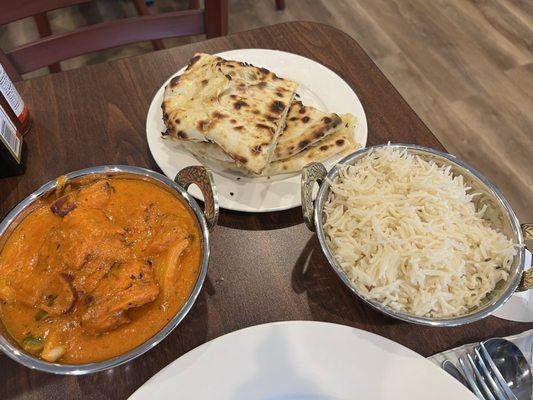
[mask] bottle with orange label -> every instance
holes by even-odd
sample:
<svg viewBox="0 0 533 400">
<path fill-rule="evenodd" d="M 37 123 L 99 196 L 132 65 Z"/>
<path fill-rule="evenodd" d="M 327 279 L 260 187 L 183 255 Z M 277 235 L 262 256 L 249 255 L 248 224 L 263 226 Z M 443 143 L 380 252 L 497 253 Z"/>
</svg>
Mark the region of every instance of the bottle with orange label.
<svg viewBox="0 0 533 400">
<path fill-rule="evenodd" d="M 25 169 L 25 162 L 27 150 L 23 135 L 27 133 L 31 128 L 31 121 L 28 109 L 15 87 L 2 66 L 0 64 L 0 177 L 19 175 L 23 173 Z"/>
</svg>

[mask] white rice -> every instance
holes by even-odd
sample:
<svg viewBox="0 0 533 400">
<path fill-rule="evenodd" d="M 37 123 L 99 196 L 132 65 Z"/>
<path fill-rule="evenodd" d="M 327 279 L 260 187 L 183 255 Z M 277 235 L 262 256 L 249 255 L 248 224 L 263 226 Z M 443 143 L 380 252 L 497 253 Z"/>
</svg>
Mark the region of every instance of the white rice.
<svg viewBox="0 0 533 400">
<path fill-rule="evenodd" d="M 477 211 L 472 199 L 476 194 L 469 194 L 461 176 L 453 176 L 450 170 L 409 154 L 405 151 L 386 146 L 364 156 L 353 165 L 340 165 L 338 177 L 331 184 L 331 191 L 324 207 L 326 240 L 338 263 L 363 296 L 377 301 L 393 309 L 419 316 L 440 317 L 460 315 L 479 305 L 485 296 L 494 289 L 498 281 L 506 279 L 517 248 L 505 235 L 493 229 L 483 217 L 484 209 Z"/>
</svg>

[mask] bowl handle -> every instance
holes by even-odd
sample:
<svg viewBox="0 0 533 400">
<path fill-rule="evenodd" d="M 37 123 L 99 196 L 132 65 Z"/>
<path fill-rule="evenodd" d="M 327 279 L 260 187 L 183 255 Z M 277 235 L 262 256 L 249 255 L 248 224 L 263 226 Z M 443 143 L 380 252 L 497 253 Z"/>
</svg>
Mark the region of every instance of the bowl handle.
<svg viewBox="0 0 533 400">
<path fill-rule="evenodd" d="M 304 167 L 302 170 L 301 181 L 301 200 L 304 222 L 311 231 L 315 231 L 315 227 L 313 219 L 314 210 L 313 195 L 313 190 L 315 182 L 321 185 L 324 179 L 327 175 L 327 170 L 321 163 L 313 162 Z"/>
<path fill-rule="evenodd" d="M 204 200 L 204 210 L 203 212 L 206 219 L 208 229 L 211 231 L 215 226 L 218 220 L 219 212 L 219 202 L 213 177 L 211 172 L 203 166 L 189 166 L 179 171 L 174 180 L 178 184 L 186 190 L 192 184 L 196 184 L 202 192 Z"/>
<path fill-rule="evenodd" d="M 518 287 L 515 291 L 523 291 L 533 289 L 533 267 L 528 270 L 523 272 L 522 275 L 521 280 Z M 521 227 L 525 241 L 533 240 L 533 223 L 523 223 Z"/>
</svg>

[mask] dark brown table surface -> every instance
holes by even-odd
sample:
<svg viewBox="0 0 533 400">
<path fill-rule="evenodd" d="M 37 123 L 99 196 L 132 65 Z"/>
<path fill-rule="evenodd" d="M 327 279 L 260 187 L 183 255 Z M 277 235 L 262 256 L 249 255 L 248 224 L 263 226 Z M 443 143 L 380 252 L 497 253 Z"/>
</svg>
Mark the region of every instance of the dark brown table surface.
<svg viewBox="0 0 533 400">
<path fill-rule="evenodd" d="M 182 323 L 158 346 L 133 361 L 109 371 L 81 377 L 54 376 L 22 367 L 4 355 L 0 355 L 0 399 L 25 398 L 125 398 L 166 365 L 192 349 L 223 334 L 254 325 L 283 320 L 319 320 L 348 325 L 379 334 L 402 344 L 425 356 L 459 345 L 492 336 L 509 335 L 533 328 L 533 324 L 515 323 L 492 317 L 466 326 L 453 328 L 434 328 L 418 326 L 387 318 L 359 301 L 346 289 L 327 263 L 315 235 L 303 224 L 300 209 L 264 214 L 247 214 L 222 210 L 218 226 L 212 235 L 212 253 L 208 275 L 198 300 Z M 145 123 L 148 106 L 155 92 L 169 76 L 183 66 L 194 53 L 200 51 L 212 53 L 239 48 L 272 48 L 299 54 L 318 61 L 336 72 L 354 89 L 363 104 L 368 121 L 368 145 L 390 142 L 414 143 L 442 149 L 439 142 L 355 41 L 344 33 L 329 26 L 306 22 L 293 22 L 240 33 L 230 36 L 24 81 L 17 85 L 35 121 L 32 132 L 27 136 L 29 155 L 27 171 L 23 176 L 0 180 L 0 218 L 6 215 L 13 206 L 42 184 L 69 171 L 105 164 L 129 164 L 159 170 L 149 151 L 146 140 Z"/>
</svg>

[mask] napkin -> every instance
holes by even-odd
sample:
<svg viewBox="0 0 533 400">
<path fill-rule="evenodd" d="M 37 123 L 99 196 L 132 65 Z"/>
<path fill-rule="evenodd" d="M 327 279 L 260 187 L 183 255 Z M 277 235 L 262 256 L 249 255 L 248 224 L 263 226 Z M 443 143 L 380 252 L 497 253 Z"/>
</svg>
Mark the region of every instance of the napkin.
<svg viewBox="0 0 533 400">
<path fill-rule="evenodd" d="M 506 303 L 491 315 L 507 320 L 523 322 L 533 322 L 533 290 L 527 290 L 529 291 L 520 292 L 513 294 Z M 530 269 L 532 264 L 532 253 L 525 249 L 525 261 L 526 269 Z"/>
</svg>

